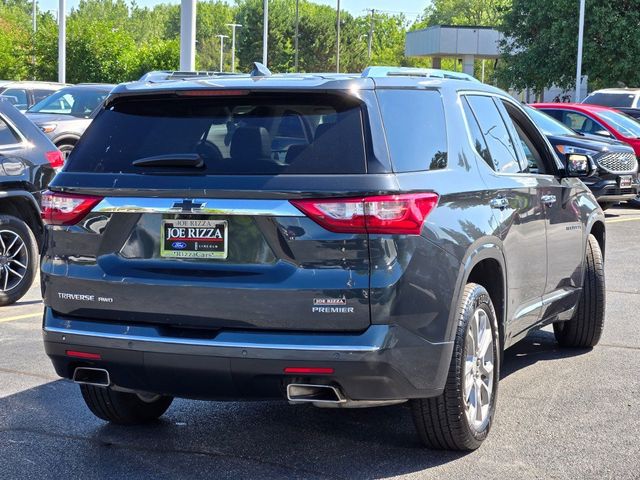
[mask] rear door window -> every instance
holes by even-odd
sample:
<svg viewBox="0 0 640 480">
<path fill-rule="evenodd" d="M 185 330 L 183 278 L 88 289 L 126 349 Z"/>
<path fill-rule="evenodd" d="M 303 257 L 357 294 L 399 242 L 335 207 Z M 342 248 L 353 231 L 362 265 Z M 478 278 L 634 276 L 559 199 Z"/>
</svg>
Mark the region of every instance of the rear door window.
<svg viewBox="0 0 640 480">
<path fill-rule="evenodd" d="M 399 172 L 405 172 L 440 169 L 447 167 L 447 136 L 444 109 L 440 93 L 434 90 L 389 90 L 378 90 L 378 96 L 394 171 Z"/>
<path fill-rule="evenodd" d="M 329 174 L 366 173 L 366 162 L 362 108 L 359 101 L 339 95 L 248 94 L 236 96 L 191 97 L 185 96 L 148 99 L 121 99 L 97 116 L 76 147 L 66 166 L 69 172 L 140 173 L 164 172 L 171 173 L 220 175 Z M 140 161 L 159 156 L 169 157 L 169 165 L 149 164 L 142 166 Z M 187 156 L 201 160 L 198 166 L 181 166 L 180 159 Z"/>
<path fill-rule="evenodd" d="M 471 136 L 474 147 L 476 151 L 485 162 L 493 169 L 493 161 L 486 142 L 476 118 L 467 101 L 464 97 L 462 103 L 464 112 Z"/>
<path fill-rule="evenodd" d="M 501 173 L 517 173 L 521 171 L 521 167 L 518 158 L 512 137 L 506 124 L 497 106 L 492 98 L 488 96 L 478 95 L 468 95 L 467 99 L 474 113 L 490 151 L 494 169 Z"/>
</svg>

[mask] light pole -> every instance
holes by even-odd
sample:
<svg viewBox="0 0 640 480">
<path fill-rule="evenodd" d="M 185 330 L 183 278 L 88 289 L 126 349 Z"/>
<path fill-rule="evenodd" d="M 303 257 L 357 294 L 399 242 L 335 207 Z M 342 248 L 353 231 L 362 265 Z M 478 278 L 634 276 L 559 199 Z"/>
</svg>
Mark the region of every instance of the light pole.
<svg viewBox="0 0 640 480">
<path fill-rule="evenodd" d="M 337 0 L 337 32 L 336 55 L 336 72 L 340 74 L 340 27 L 341 29 L 340 22 L 340 0 Z"/>
<path fill-rule="evenodd" d="M 374 23 L 375 9 L 371 9 L 370 12 L 371 12 L 370 21 L 370 26 L 368 38 L 368 58 L 371 59 L 372 53 L 372 42 L 374 30 Z"/>
<path fill-rule="evenodd" d="M 226 25 L 232 28 L 232 43 L 231 64 L 231 72 L 234 73 L 235 71 L 235 50 L 236 32 L 236 28 L 241 28 L 242 26 L 241 24 L 231 23 Z"/>
<path fill-rule="evenodd" d="M 294 62 L 295 72 L 299 72 L 299 43 L 298 45 L 299 37 L 299 0 L 296 0 L 295 9 L 295 32 L 294 45 L 295 51 Z"/>
<path fill-rule="evenodd" d="M 585 8 L 585 0 L 580 0 L 579 26 L 578 41 L 577 63 L 576 78 L 575 97 L 574 101 L 579 103 L 581 94 L 580 90 L 581 84 L 581 74 L 582 64 L 583 44 L 584 26 Z"/>
<path fill-rule="evenodd" d="M 58 83 L 66 83 L 66 0 L 59 0 L 58 19 L 59 26 L 58 45 Z"/>
<path fill-rule="evenodd" d="M 195 48 L 196 26 L 196 0 L 181 0 L 180 29 L 180 70 L 185 71 L 195 71 Z"/>
<path fill-rule="evenodd" d="M 224 39 L 229 37 L 226 35 L 218 34 L 220 35 L 215 35 L 220 38 L 220 72 L 223 72 L 223 61 L 224 43 Z"/>
<path fill-rule="evenodd" d="M 263 0 L 263 59 L 262 63 L 267 67 L 268 41 L 268 0 Z"/>
<path fill-rule="evenodd" d="M 32 0 L 32 24 L 33 32 L 36 33 L 37 27 L 36 13 L 37 11 L 37 4 L 36 0 Z"/>
</svg>

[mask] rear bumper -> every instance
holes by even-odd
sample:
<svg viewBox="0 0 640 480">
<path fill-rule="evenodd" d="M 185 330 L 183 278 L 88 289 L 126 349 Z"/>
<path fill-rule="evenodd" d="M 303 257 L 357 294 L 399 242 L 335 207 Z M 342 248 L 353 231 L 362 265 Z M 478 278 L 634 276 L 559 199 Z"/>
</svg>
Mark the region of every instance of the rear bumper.
<svg viewBox="0 0 640 480">
<path fill-rule="evenodd" d="M 393 325 L 373 325 L 363 332 L 344 334 L 232 331 L 222 331 L 211 338 L 198 338 L 166 335 L 161 327 L 108 322 L 60 316 L 46 307 L 43 325 L 45 350 L 59 375 L 70 379 L 78 366 L 96 367 L 108 370 L 113 385 L 122 388 L 189 398 L 210 399 L 234 399 L 283 398 L 288 383 L 312 383 L 338 386 L 347 398 L 353 400 L 394 400 L 437 396 L 442 392 L 450 363 L 453 344 L 449 342 L 431 343 L 401 327 Z M 332 375 L 284 375 L 285 367 L 326 367 L 335 370 Z M 89 360 L 70 357 L 66 351 L 78 351 L 100 354 L 101 360 Z"/>
</svg>

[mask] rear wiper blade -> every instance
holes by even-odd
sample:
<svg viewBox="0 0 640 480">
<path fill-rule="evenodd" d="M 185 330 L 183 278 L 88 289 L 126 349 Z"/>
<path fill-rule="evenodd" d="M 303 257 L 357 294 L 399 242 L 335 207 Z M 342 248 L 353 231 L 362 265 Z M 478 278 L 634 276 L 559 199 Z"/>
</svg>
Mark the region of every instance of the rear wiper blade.
<svg viewBox="0 0 640 480">
<path fill-rule="evenodd" d="M 147 157 L 135 160 L 131 163 L 135 167 L 168 167 L 191 168 L 201 168 L 205 165 L 202 157 L 198 154 L 186 153 L 188 154 L 167 154 Z"/>
</svg>

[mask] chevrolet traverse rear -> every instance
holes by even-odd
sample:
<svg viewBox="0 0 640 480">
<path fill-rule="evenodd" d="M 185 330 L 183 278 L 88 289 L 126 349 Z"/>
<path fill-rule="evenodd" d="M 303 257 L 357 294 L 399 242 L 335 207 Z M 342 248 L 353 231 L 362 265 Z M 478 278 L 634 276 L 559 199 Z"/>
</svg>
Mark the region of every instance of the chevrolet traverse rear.
<svg viewBox="0 0 640 480">
<path fill-rule="evenodd" d="M 589 164 L 574 158 L 561 163 L 522 109 L 502 92 L 473 81 L 425 78 L 417 71 L 379 73 L 375 75 L 243 75 L 197 80 L 123 84 L 115 88 L 43 198 L 43 217 L 48 226 L 42 266 L 45 347 L 59 375 L 76 381 L 89 408 L 100 418 L 123 425 L 150 421 L 162 415 L 175 397 L 222 400 L 287 398 L 290 402 L 332 407 L 379 406 L 411 401 L 416 425 L 424 444 L 433 448 L 474 449 L 486 438 L 494 414 L 502 349 L 524 337 L 529 330 L 554 321 L 559 342 L 581 347 L 597 343 L 602 327 L 603 304 L 584 304 L 586 281 L 592 294 L 603 295 L 602 258 L 604 227 L 602 211 L 576 175 L 588 174 Z"/>
</svg>

